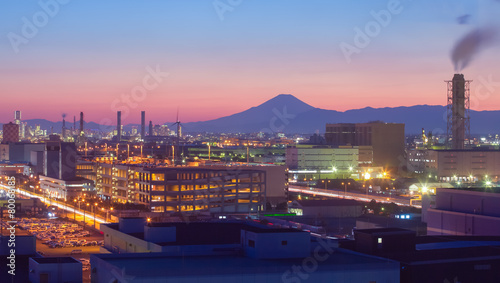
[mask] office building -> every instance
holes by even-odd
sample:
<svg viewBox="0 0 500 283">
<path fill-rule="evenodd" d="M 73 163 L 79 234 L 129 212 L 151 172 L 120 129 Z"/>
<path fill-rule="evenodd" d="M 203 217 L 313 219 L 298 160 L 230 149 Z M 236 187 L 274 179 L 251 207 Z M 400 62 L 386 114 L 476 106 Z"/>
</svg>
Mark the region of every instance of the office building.
<svg viewBox="0 0 500 283">
<path fill-rule="evenodd" d="M 350 145 L 351 146 L 372 146 L 373 150 L 373 166 L 379 166 L 387 168 L 397 169 L 404 165 L 405 155 L 405 145 L 404 124 L 376 122 L 362 123 L 351 124 L 347 123 L 335 124 L 327 124 L 326 129 L 325 136 L 327 144 L 338 146 Z"/>
<path fill-rule="evenodd" d="M 156 167 L 126 164 L 94 163 L 95 171 L 87 164 L 78 167 L 78 176 L 84 177 L 95 174 L 97 194 L 106 199 L 121 203 L 132 203 L 145 205 L 155 212 L 175 212 L 192 213 L 205 212 L 216 213 L 220 212 L 245 213 L 261 211 L 267 202 L 274 204 L 286 201 L 288 186 L 287 170 L 284 166 L 264 165 L 260 164 L 246 165 L 215 166 Z"/>
<path fill-rule="evenodd" d="M 484 180 L 497 181 L 500 176 L 500 150 L 480 149 L 458 150 L 428 150 L 410 150 L 408 156 L 408 168 L 410 172 L 425 174 L 430 175 L 440 181 L 448 182 L 452 181 L 469 182 L 480 180 Z"/>
<path fill-rule="evenodd" d="M 286 164 L 289 169 L 296 170 L 332 170 L 332 168 L 339 170 L 348 170 L 348 168 L 357 168 L 359 165 L 359 148 L 353 147 L 336 148 L 327 146 L 306 145 L 287 146 L 286 155 Z"/>
<path fill-rule="evenodd" d="M 76 162 L 77 156 L 76 147 L 74 143 L 64 142 L 46 142 L 45 144 L 46 146 L 44 152 L 44 175 L 53 178 L 63 180 L 69 180 L 75 178 L 76 168 Z"/>
<path fill-rule="evenodd" d="M 19 142 L 20 132 L 20 126 L 21 125 L 10 122 L 7 124 L 3 124 L 3 138 L 2 143 L 6 144 L 11 143 Z"/>
<path fill-rule="evenodd" d="M 44 195 L 51 198 L 58 199 L 62 199 L 66 200 L 83 196 L 84 193 L 89 193 L 94 191 L 94 185 L 93 181 L 80 177 L 75 177 L 71 179 L 63 180 L 49 177 L 41 175 L 39 178 L 40 182 L 40 187 Z"/>
</svg>

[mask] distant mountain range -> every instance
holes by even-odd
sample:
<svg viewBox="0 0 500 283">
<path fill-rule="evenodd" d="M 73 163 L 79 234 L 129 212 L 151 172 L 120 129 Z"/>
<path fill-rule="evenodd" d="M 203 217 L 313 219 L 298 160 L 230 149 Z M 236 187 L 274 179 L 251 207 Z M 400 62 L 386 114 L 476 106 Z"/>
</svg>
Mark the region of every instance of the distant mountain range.
<svg viewBox="0 0 500 283">
<path fill-rule="evenodd" d="M 360 123 L 374 121 L 382 121 L 390 123 L 405 123 L 405 134 L 416 134 L 421 133 L 422 128 L 435 134 L 446 133 L 446 106 L 419 105 L 407 107 L 396 107 L 374 108 L 369 107 L 341 112 L 339 111 L 316 108 L 303 102 L 290 94 L 281 94 L 260 105 L 232 115 L 206 121 L 183 123 L 183 132 L 220 132 L 233 133 L 240 132 L 244 133 L 257 132 L 311 133 L 324 133 L 326 123 Z M 500 133 L 500 124 L 496 122 L 500 120 L 500 111 L 471 111 L 471 134 L 477 134 Z M 42 119 L 25 120 L 31 126 L 40 125 L 42 129 L 50 130 L 52 126 L 55 132 L 61 132 L 62 122 L 53 122 Z M 86 129 L 100 129 L 105 128 L 94 122 L 83 123 Z M 137 123 L 124 126 L 125 130 L 129 130 L 133 126 L 139 126 Z M 67 128 L 71 127 L 73 123 L 67 123 Z M 166 123 L 169 127 L 173 122 Z"/>
</svg>

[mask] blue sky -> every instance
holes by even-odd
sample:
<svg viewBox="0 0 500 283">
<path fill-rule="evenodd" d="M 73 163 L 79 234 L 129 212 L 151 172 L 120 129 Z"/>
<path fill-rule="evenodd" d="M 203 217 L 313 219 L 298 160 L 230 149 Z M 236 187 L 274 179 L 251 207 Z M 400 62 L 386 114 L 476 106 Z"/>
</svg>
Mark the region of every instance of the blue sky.
<svg viewBox="0 0 500 283">
<path fill-rule="evenodd" d="M 238 0 L 148 1 L 117 0 L 113 1 L 73 0 L 66 4 L 58 4 L 59 11 L 24 44 L 19 44 L 16 54 L 8 34 L 22 35 L 23 16 L 32 22 L 33 16 L 43 10 L 41 3 L 58 3 L 53 0 L 35 1 L 6 1 L 0 14 L 0 89 L 4 98 L 4 112 L 0 113 L 0 122 L 8 122 L 14 110 L 22 110 L 24 119 L 35 118 L 59 119 L 62 111 L 71 116 L 83 110 L 89 120 L 114 119 L 113 102 L 139 85 L 147 74 L 146 68 L 158 66 L 170 75 L 148 93 L 146 98 L 134 104 L 124 122 L 138 122 L 140 110 L 146 110 L 150 118 L 158 122 L 174 120 L 176 109 L 180 108 L 185 121 L 205 120 L 231 114 L 259 104 L 281 93 L 289 93 L 314 106 L 329 109 L 344 110 L 369 106 L 376 107 L 424 104 L 446 104 L 444 80 L 453 77 L 453 67 L 450 61 L 450 51 L 456 41 L 499 11 L 496 1 L 441 0 L 399 1 L 400 13 L 391 15 L 391 21 L 371 38 L 369 44 L 347 60 L 339 46 L 343 43 L 354 45 L 355 28 L 365 29 L 374 19 L 372 14 L 387 10 L 392 0 L 335 1 L 319 0 L 242 0 L 240 5 L 230 6 Z M 464 72 L 468 79 L 500 78 L 496 67 L 499 63 L 493 47 L 480 54 Z M 496 86 L 488 96 L 476 100 L 475 109 L 500 109 L 499 91 Z M 220 17 L 213 3 L 224 4 L 231 8 Z M 469 14 L 466 24 L 459 24 L 457 18 Z"/>
</svg>

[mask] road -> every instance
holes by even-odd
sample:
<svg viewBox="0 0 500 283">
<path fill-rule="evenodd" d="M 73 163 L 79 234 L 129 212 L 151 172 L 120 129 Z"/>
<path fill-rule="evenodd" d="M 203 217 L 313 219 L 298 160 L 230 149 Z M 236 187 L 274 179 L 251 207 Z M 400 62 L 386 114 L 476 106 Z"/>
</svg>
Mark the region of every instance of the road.
<svg viewBox="0 0 500 283">
<path fill-rule="evenodd" d="M 68 217 L 69 218 L 73 218 L 82 223 L 85 217 L 85 222 L 87 226 L 94 226 L 94 214 L 90 211 L 85 211 L 68 205 L 62 202 L 52 199 L 46 198 L 37 194 L 33 194 L 33 193 L 18 189 L 16 189 L 16 193 L 22 196 L 38 198 L 46 204 L 56 206 L 61 209 L 64 210 Z M 96 215 L 95 220 L 95 225 L 98 230 L 99 228 L 99 223 L 110 223 L 104 220 L 101 216 Z M 0 184 L 0 186 L 6 188 L 4 189 L 9 189 L 9 187 L 4 185 Z"/>
<path fill-rule="evenodd" d="M 408 198 L 397 196 L 392 196 L 372 194 L 365 194 L 350 192 L 345 192 L 342 190 L 322 189 L 310 187 L 304 187 L 289 185 L 289 191 L 304 194 L 323 196 L 327 197 L 340 198 L 352 199 L 365 202 L 369 202 L 373 199 L 378 202 L 389 203 L 393 202 L 398 205 L 407 206 L 411 206 L 421 208 L 421 205 L 410 205 L 410 198 Z"/>
</svg>

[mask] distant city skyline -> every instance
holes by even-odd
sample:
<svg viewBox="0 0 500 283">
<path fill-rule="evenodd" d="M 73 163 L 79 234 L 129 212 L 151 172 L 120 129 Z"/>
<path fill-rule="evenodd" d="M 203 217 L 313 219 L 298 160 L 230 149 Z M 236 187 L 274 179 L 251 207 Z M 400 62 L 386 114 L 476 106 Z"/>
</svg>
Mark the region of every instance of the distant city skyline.
<svg viewBox="0 0 500 283">
<path fill-rule="evenodd" d="M 492 0 L 474 1 L 431 0 L 417 1 L 287 1 L 286 6 L 280 1 L 240 1 L 240 5 L 228 6 L 228 1 L 108 1 L 54 1 L 24 3 L 6 2 L 0 18 L 0 75 L 0 91 L 2 95 L 1 123 L 13 122 L 14 110 L 22 110 L 22 120 L 41 118 L 59 122 L 64 112 L 70 122 L 83 110 L 86 121 L 102 122 L 105 118 L 115 123 L 117 110 L 123 110 L 123 124 L 140 123 L 140 111 L 146 110 L 146 120 L 158 122 L 175 121 L 178 108 L 181 122 L 205 121 L 237 113 L 286 92 L 315 107 L 340 111 L 370 107 L 390 107 L 420 105 L 446 105 L 446 80 L 450 80 L 455 72 L 450 56 L 454 43 L 490 18 L 487 14 L 500 10 L 497 2 Z M 496 67 L 500 64 L 495 48 L 490 48 L 475 56 L 474 61 L 461 72 L 471 81 L 471 110 L 500 110 L 500 76 Z M 355 47 L 355 53 L 347 55 L 341 46 Z M 369 33 L 360 37 L 357 28 Z M 362 37 L 369 40 L 360 45 Z M 39 3 L 57 3 L 52 6 Z M 215 2 L 227 5 L 215 6 Z"/>
</svg>

